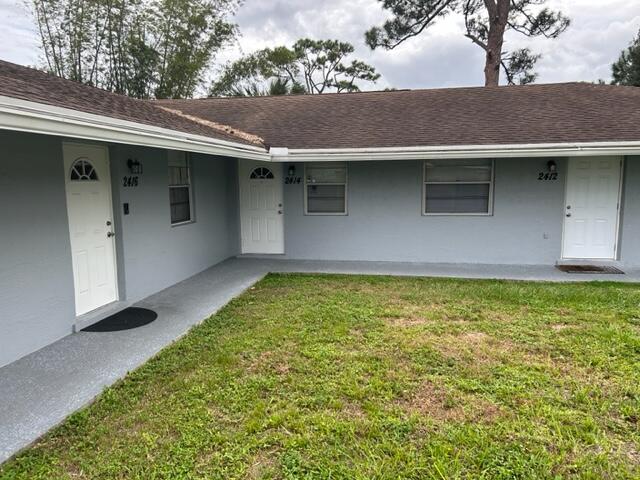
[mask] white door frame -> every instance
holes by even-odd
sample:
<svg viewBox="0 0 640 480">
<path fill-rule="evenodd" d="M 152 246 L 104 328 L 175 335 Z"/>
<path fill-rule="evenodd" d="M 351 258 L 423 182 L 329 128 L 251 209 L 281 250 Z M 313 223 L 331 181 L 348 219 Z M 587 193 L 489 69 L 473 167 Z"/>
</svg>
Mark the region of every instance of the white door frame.
<svg viewBox="0 0 640 480">
<path fill-rule="evenodd" d="M 113 231 L 115 228 L 115 222 L 113 204 L 113 185 L 111 179 L 111 165 L 108 146 L 97 144 L 74 142 L 62 142 L 63 158 L 65 181 L 65 198 L 67 195 L 67 191 L 68 177 L 70 173 L 66 166 L 65 151 L 66 146 L 79 148 L 88 147 L 103 150 L 106 167 L 106 176 L 105 180 L 108 184 L 107 192 L 108 210 L 112 224 L 111 227 Z M 113 302 L 109 302 L 96 308 L 97 309 L 109 304 L 117 302 L 120 298 L 118 266 L 118 252 L 117 243 L 112 236 L 113 248 L 113 256 L 114 286 L 115 298 Z M 72 257 L 72 267 L 74 278 L 74 308 L 76 311 L 76 318 L 89 313 L 95 309 L 82 314 L 78 314 L 75 301 L 76 291 L 75 278 L 75 271 Z M 72 235 L 71 226 L 71 221 L 67 213 L 67 221 L 69 230 L 70 240 Z M 65 199 L 65 203 L 68 201 Z"/>
<path fill-rule="evenodd" d="M 284 222 L 284 187 L 284 178 L 283 173 L 284 167 L 282 163 L 268 163 L 252 160 L 242 159 L 238 159 L 239 202 L 240 228 L 240 250 L 242 254 L 285 254 L 285 244 L 284 233 L 285 229 Z M 277 182 L 276 188 L 280 199 L 279 216 L 281 242 L 277 251 L 268 251 L 260 252 L 249 249 L 245 241 L 247 233 L 245 226 L 245 217 L 246 213 L 243 208 L 245 201 L 245 196 L 249 182 L 248 176 L 253 169 L 262 166 L 276 172 L 274 181 Z"/>
<path fill-rule="evenodd" d="M 620 170 L 618 190 L 615 235 L 613 257 L 609 259 L 596 258 L 591 260 L 610 261 L 615 261 L 619 259 L 620 231 L 621 224 L 622 198 L 624 182 L 625 168 L 625 163 L 626 157 L 619 155 L 620 163 Z M 565 248 L 566 222 L 565 218 L 566 212 L 566 207 L 568 199 L 569 163 L 574 157 L 567 157 L 567 173 L 564 180 L 564 195 L 562 209 L 563 220 L 562 225 L 561 252 L 561 259 L 566 260 L 582 260 L 581 258 L 569 257 L 565 255 Z M 589 260 L 589 257 L 583 260 Z"/>
</svg>

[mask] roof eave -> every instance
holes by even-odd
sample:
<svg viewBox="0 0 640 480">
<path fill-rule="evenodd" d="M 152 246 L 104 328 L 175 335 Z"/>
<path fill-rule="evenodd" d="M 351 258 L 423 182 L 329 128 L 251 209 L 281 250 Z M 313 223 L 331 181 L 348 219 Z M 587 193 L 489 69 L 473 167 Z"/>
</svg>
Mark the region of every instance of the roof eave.
<svg viewBox="0 0 640 480">
<path fill-rule="evenodd" d="M 270 152 L 272 160 L 276 162 L 352 161 L 411 160 L 418 160 L 458 158 L 488 158 L 544 157 L 612 155 L 640 155 L 640 141 L 623 141 L 619 142 L 548 143 L 544 144 L 477 145 L 445 146 L 425 146 L 370 148 L 314 149 L 298 149 L 272 148 Z"/>
<path fill-rule="evenodd" d="M 0 129 L 19 131 L 49 135 L 168 149 L 257 160 L 269 160 L 270 156 L 264 148 L 212 138 L 105 116 L 91 114 L 70 109 L 4 96 L 0 96 Z"/>
</svg>

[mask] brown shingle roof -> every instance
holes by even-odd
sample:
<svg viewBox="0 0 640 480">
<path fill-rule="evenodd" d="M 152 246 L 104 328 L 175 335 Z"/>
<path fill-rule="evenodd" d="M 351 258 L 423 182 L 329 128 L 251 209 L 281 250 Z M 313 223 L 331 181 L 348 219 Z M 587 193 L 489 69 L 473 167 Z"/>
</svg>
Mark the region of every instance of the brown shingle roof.
<svg viewBox="0 0 640 480">
<path fill-rule="evenodd" d="M 79 111 L 173 130 L 247 145 L 260 145 L 232 133 L 232 129 L 225 130 L 225 125 L 217 128 L 170 113 L 150 102 L 134 99 L 64 79 L 33 69 L 0 60 L 0 95 L 16 98 Z"/>
<path fill-rule="evenodd" d="M 315 95 L 200 99 L 159 101 L 162 105 L 199 117 L 229 125 L 260 136 L 269 146 L 299 149 L 310 148 L 344 148 L 521 144 L 626 141 L 640 141 L 640 88 L 574 83 L 540 85 L 463 88 Z"/>
</svg>

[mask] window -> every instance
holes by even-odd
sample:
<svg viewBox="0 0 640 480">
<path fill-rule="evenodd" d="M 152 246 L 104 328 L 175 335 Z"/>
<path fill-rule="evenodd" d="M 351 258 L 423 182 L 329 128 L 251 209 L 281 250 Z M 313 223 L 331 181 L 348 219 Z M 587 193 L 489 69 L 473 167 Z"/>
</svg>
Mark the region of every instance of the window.
<svg viewBox="0 0 640 480">
<path fill-rule="evenodd" d="M 343 163 L 319 163 L 305 165 L 305 214 L 310 215 L 347 215 L 346 193 L 347 181 L 347 166 Z"/>
<path fill-rule="evenodd" d="M 472 160 L 430 160 L 424 162 L 424 184 L 423 197 L 424 203 L 423 214 L 428 215 L 488 215 L 492 214 L 493 172 L 493 161 L 484 159 Z"/>
<path fill-rule="evenodd" d="M 186 152 L 168 151 L 170 206 L 171 224 L 175 225 L 193 221 L 192 206 L 191 177 L 189 159 Z"/>
<path fill-rule="evenodd" d="M 262 167 L 257 167 L 252 171 L 250 175 L 250 179 L 274 179 L 274 176 L 272 172 L 268 168 Z"/>
<path fill-rule="evenodd" d="M 97 173 L 92 165 L 88 160 L 82 158 L 75 161 L 71 167 L 70 180 L 75 181 L 97 181 L 98 179 Z"/>
</svg>

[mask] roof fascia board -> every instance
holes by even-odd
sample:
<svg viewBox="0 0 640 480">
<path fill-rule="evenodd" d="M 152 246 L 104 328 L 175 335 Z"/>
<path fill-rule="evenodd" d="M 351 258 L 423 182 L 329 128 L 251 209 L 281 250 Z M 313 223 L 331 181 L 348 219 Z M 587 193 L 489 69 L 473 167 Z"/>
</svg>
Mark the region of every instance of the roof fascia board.
<svg viewBox="0 0 640 480">
<path fill-rule="evenodd" d="M 0 96 L 0 129 L 22 131 L 50 135 L 127 144 L 186 151 L 207 154 L 268 161 L 270 157 L 267 151 L 260 147 L 231 142 L 154 126 L 92 114 L 64 108 L 4 96 Z"/>
<path fill-rule="evenodd" d="M 285 151 L 271 151 L 271 159 L 276 162 L 350 161 L 411 160 L 469 158 L 484 158 L 543 157 L 575 156 L 618 155 L 640 155 L 640 141 L 638 142 L 598 142 L 563 144 L 490 145 L 439 147 L 418 147 L 339 149 L 289 149 Z"/>
</svg>

